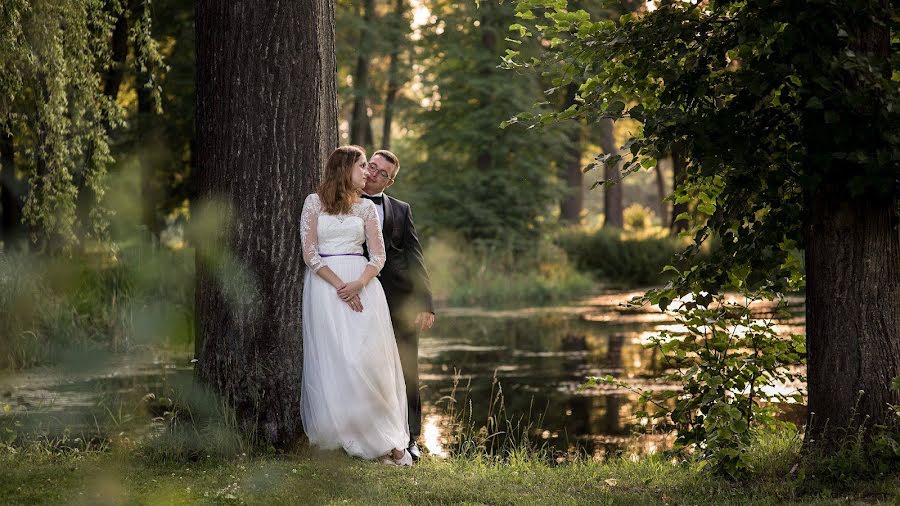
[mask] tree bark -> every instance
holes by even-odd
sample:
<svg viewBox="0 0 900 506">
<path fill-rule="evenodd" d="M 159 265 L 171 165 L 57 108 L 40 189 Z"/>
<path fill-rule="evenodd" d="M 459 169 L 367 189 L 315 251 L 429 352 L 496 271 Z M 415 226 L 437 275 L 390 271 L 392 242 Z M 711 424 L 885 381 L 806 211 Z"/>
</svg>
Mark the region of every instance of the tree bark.
<svg viewBox="0 0 900 506">
<path fill-rule="evenodd" d="M 673 149 L 671 154 L 673 170 L 673 190 L 684 183 L 686 172 L 685 162 L 684 158 L 678 149 Z M 688 212 L 689 208 L 687 203 L 674 203 L 672 210 L 670 229 L 673 233 L 677 234 L 688 229 L 689 225 L 689 221 L 684 219 L 678 220 L 677 217 L 682 213 Z"/>
<path fill-rule="evenodd" d="M 303 267 L 299 226 L 304 197 L 315 190 L 325 159 L 338 143 L 333 0 L 291 2 L 234 0 L 228 1 L 198 0 L 196 14 L 197 66 L 197 183 L 201 198 L 223 204 L 227 221 L 211 230 L 213 237 L 198 243 L 196 293 L 198 344 L 197 378 L 222 396 L 236 414 L 242 431 L 279 448 L 290 448 L 302 435 L 299 413 L 302 352 L 300 311 Z"/>
<path fill-rule="evenodd" d="M 807 444 L 815 440 L 833 448 L 851 431 L 896 422 L 889 406 L 900 404 L 900 392 L 890 389 L 891 379 L 900 375 L 900 232 L 896 201 L 881 200 L 854 201 L 846 198 L 842 187 L 808 197 L 809 222 L 806 228 L 806 304 L 808 405 Z"/>
<path fill-rule="evenodd" d="M 10 246 L 25 239 L 25 229 L 22 222 L 25 190 L 23 182 L 17 179 L 15 173 L 14 146 L 12 136 L 0 129 L 0 239 L 4 244 L 4 249 L 9 250 Z"/>
<path fill-rule="evenodd" d="M 104 80 L 104 94 L 116 101 L 118 95 L 120 86 L 124 76 L 125 64 L 128 51 L 128 14 L 127 10 L 123 8 L 120 12 L 110 12 L 110 15 L 116 16 L 116 22 L 113 30 L 111 44 L 111 67 L 106 73 Z"/>
<path fill-rule="evenodd" d="M 668 209 L 666 198 L 668 194 L 666 190 L 665 178 L 663 172 L 662 164 L 663 160 L 657 160 L 657 162 L 655 169 L 656 183 L 658 195 L 658 200 L 660 223 L 663 226 L 669 222 Z"/>
<path fill-rule="evenodd" d="M 568 134 L 568 139 L 570 143 L 568 155 L 562 167 L 563 177 L 565 184 L 565 193 L 560 205 L 560 220 L 563 224 L 574 225 L 580 224 L 584 200 L 583 175 L 581 161 L 583 140 L 582 124 L 578 120 L 574 121 Z M 574 104 L 578 86 L 574 84 L 570 84 L 567 90 L 567 95 L 563 110 Z"/>
<path fill-rule="evenodd" d="M 891 389 L 892 380 L 900 375 L 900 204 L 897 192 L 887 192 L 881 197 L 876 189 L 859 198 L 849 197 L 847 187 L 834 178 L 817 191 L 806 196 L 806 221 L 805 226 L 808 416 L 806 444 L 834 449 L 861 431 L 868 440 L 875 426 L 886 426 L 889 430 L 900 431 L 900 425 L 890 405 L 900 405 L 900 391 Z M 888 23 L 873 23 L 871 18 L 860 17 L 849 31 L 854 51 L 870 56 L 877 62 L 884 78 L 890 79 L 891 37 Z M 879 5 L 886 21 L 891 9 L 887 0 L 880 0 Z M 815 148 L 826 140 L 815 137 L 808 143 Z M 865 171 L 862 167 L 847 170 L 851 175 Z"/>
<path fill-rule="evenodd" d="M 604 179 L 615 183 L 611 185 L 604 185 L 604 228 L 615 228 L 620 229 L 624 227 L 624 213 L 623 194 L 619 164 L 604 167 Z M 600 143 L 604 153 L 618 153 L 614 135 L 614 122 L 610 119 L 601 119 L 600 124 Z"/>
<path fill-rule="evenodd" d="M 374 0 L 362 0 L 364 26 L 360 33 L 359 53 L 353 81 L 354 93 L 354 102 L 350 126 L 350 142 L 357 145 L 371 147 L 374 143 L 368 111 L 367 101 L 369 84 L 369 62 L 372 39 L 373 20 L 375 7 Z"/>
<path fill-rule="evenodd" d="M 158 240 L 162 231 L 162 223 L 158 215 L 158 209 L 162 196 L 159 188 L 155 179 L 159 163 L 158 151 L 161 149 L 158 141 L 161 135 L 161 128 L 155 128 L 154 117 L 157 113 L 153 90 L 145 86 L 151 79 L 149 71 L 141 69 L 141 64 L 135 60 L 134 70 L 137 101 L 137 114 L 135 122 L 141 143 L 136 150 L 136 155 L 139 167 L 141 215 L 141 222 L 152 240 Z M 135 19 L 140 19 L 143 14 L 144 5 L 139 1 L 133 1 L 130 8 Z M 140 54 L 143 50 L 137 41 L 132 50 L 136 55 Z"/>
<path fill-rule="evenodd" d="M 396 0 L 394 15 L 394 23 L 392 35 L 396 38 L 391 49 L 388 71 L 388 85 L 385 98 L 383 127 L 381 148 L 389 151 L 391 144 L 391 133 L 394 109 L 395 104 L 400 85 L 399 80 L 399 61 L 401 45 L 406 40 L 405 35 L 405 31 L 401 33 L 405 9 L 404 0 Z"/>
</svg>

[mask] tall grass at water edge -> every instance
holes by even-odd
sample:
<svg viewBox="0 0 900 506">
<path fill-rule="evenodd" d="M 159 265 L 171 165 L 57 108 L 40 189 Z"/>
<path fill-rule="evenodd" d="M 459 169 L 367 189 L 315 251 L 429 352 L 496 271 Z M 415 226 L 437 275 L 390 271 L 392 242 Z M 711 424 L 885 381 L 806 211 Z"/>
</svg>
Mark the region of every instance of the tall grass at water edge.
<svg viewBox="0 0 900 506">
<path fill-rule="evenodd" d="M 476 305 L 497 306 L 521 304 L 537 304 L 570 300 L 596 290 L 596 283 L 587 275 L 577 270 L 564 251 L 546 238 L 524 243 L 520 241 L 486 241 L 470 243 L 451 236 L 435 237 L 427 243 L 425 254 L 434 296 L 438 301 L 452 305 Z"/>
<path fill-rule="evenodd" d="M 193 339 L 193 254 L 188 251 L 172 251 L 157 245 L 138 243 L 123 248 L 117 255 L 82 253 L 69 258 L 49 258 L 17 252 L 0 252 L 0 369 L 20 369 L 61 361 L 67 353 L 86 351 L 118 351 L 146 345 L 188 347 Z"/>
</svg>

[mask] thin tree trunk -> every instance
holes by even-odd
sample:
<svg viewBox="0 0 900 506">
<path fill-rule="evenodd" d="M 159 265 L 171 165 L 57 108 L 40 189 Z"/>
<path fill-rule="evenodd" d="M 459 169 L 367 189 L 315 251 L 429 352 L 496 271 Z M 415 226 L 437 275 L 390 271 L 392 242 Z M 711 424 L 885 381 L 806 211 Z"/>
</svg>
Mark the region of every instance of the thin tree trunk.
<svg viewBox="0 0 900 506">
<path fill-rule="evenodd" d="M 298 225 L 305 196 L 315 190 L 326 157 L 338 143 L 333 0 L 301 2 L 198 0 L 196 13 L 197 67 L 197 149 L 198 189 L 207 203 L 222 203 L 228 221 L 211 229 L 212 237 L 198 243 L 196 290 L 198 351 L 197 378 L 217 391 L 235 411 L 242 430 L 280 448 L 289 448 L 300 439 L 300 383 L 302 374 L 301 291 L 304 269 Z"/>
<path fill-rule="evenodd" d="M 24 183 L 17 179 L 15 173 L 14 146 L 12 136 L 0 129 L 0 239 L 4 244 L 4 249 L 8 250 L 10 246 L 25 238 L 25 233 L 22 221 L 24 190 Z"/>
<path fill-rule="evenodd" d="M 150 77 L 147 70 L 142 70 L 140 63 L 136 61 L 134 67 L 134 72 L 136 81 L 137 109 L 137 116 L 135 121 L 140 142 L 136 147 L 136 157 L 139 164 L 141 216 L 141 222 L 152 240 L 158 240 L 162 231 L 162 223 L 158 216 L 157 209 L 162 197 L 155 180 L 155 176 L 158 165 L 156 153 L 159 148 L 157 140 L 160 134 L 159 129 L 154 128 L 154 116 L 157 111 L 153 90 L 147 87 Z M 131 10 L 135 19 L 142 19 L 144 6 L 143 2 L 132 0 Z M 136 44 L 133 51 L 136 56 L 145 49 Z"/>
<path fill-rule="evenodd" d="M 604 167 L 604 180 L 613 181 L 612 185 L 604 185 L 604 228 L 615 228 L 620 229 L 624 227 L 623 194 L 619 164 Z M 604 153 L 618 153 L 614 135 L 614 122 L 610 119 L 602 119 L 600 123 L 600 143 Z"/>
<path fill-rule="evenodd" d="M 657 191 L 658 193 L 658 206 L 660 221 L 660 223 L 664 226 L 669 223 L 668 208 L 666 198 L 668 194 L 666 190 L 665 177 L 664 177 L 662 164 L 663 160 L 661 159 L 657 161 L 655 170 Z"/>
<path fill-rule="evenodd" d="M 123 8 L 120 12 L 111 12 L 110 14 L 116 16 L 116 22 L 113 30 L 111 44 L 111 57 L 112 63 L 111 67 L 107 72 L 104 79 L 104 94 L 116 101 L 122 81 L 124 76 L 125 66 L 128 50 L 128 14 L 127 10 Z"/>
<path fill-rule="evenodd" d="M 806 228 L 806 299 L 808 406 L 807 442 L 814 440 L 836 447 L 847 430 L 856 431 L 862 423 L 868 428 L 881 424 L 897 423 L 889 405 L 900 405 L 900 392 L 890 389 L 891 379 L 900 376 L 900 234 L 895 201 L 850 201 L 839 188 L 828 192 L 820 192 L 808 198 L 810 222 Z"/>
<path fill-rule="evenodd" d="M 157 165 L 154 150 L 158 149 L 156 141 L 159 133 L 153 126 L 154 101 L 151 91 L 144 87 L 145 76 L 138 70 L 137 102 L 138 108 L 136 123 L 141 141 L 137 146 L 136 156 L 139 166 L 140 174 L 141 206 L 141 222 L 152 238 L 158 239 L 162 230 L 160 219 L 157 215 L 157 209 L 161 196 L 155 180 Z"/>
<path fill-rule="evenodd" d="M 671 154 L 673 170 L 673 190 L 684 183 L 686 169 L 685 164 L 685 160 L 678 149 L 673 149 Z M 682 232 L 688 229 L 690 221 L 682 219 L 676 219 L 680 214 L 688 212 L 688 203 L 673 203 L 670 230 L 676 234 Z"/>
<path fill-rule="evenodd" d="M 396 0 L 394 15 L 394 24 L 392 34 L 397 37 L 391 50 L 388 71 L 388 85 L 385 98 L 384 111 L 384 116 L 381 148 L 389 151 L 391 144 L 391 133 L 394 109 L 396 97 L 399 91 L 399 61 L 401 45 L 406 40 L 404 31 L 402 37 L 400 30 L 402 30 L 405 9 L 404 0 Z"/>
<path fill-rule="evenodd" d="M 372 42 L 373 19 L 375 7 L 374 0 L 363 0 L 362 4 L 364 25 L 360 35 L 359 52 L 353 81 L 354 93 L 354 101 L 350 126 L 350 138 L 351 144 L 371 147 L 373 143 L 371 124 L 369 119 L 367 102 L 369 83 L 369 61 Z"/>
<path fill-rule="evenodd" d="M 581 161 L 583 143 L 582 142 L 583 134 L 581 122 L 575 120 L 568 132 L 569 146 L 567 156 L 561 168 L 566 187 L 564 195 L 560 205 L 560 220 L 563 224 L 574 225 L 580 223 L 584 200 L 583 175 Z M 567 90 L 567 96 L 563 110 L 574 104 L 578 86 L 570 83 Z"/>
</svg>

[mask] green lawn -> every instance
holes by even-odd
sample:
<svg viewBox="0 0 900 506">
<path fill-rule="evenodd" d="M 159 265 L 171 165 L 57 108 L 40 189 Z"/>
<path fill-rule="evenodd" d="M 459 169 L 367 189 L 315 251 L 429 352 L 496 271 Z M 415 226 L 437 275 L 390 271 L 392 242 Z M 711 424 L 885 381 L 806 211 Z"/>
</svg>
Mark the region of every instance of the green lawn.
<svg viewBox="0 0 900 506">
<path fill-rule="evenodd" d="M 350 458 L 337 453 L 315 454 L 307 452 L 283 457 L 268 456 L 224 461 L 211 459 L 198 463 L 161 463 L 120 449 L 104 453 L 29 455 L 5 453 L 0 458 L 0 504 L 181 504 L 204 503 L 290 504 L 642 504 L 825 504 L 872 503 L 897 504 L 900 500 L 900 479 L 897 475 L 875 481 L 857 482 L 837 492 L 824 487 L 801 494 L 798 482 L 785 476 L 760 475 L 748 482 L 733 482 L 704 475 L 698 467 L 678 466 L 653 457 L 636 462 L 623 460 L 607 464 L 585 461 L 555 467 L 527 458 L 500 465 L 459 458 L 444 461 L 429 457 L 413 468 L 395 468 Z"/>
</svg>

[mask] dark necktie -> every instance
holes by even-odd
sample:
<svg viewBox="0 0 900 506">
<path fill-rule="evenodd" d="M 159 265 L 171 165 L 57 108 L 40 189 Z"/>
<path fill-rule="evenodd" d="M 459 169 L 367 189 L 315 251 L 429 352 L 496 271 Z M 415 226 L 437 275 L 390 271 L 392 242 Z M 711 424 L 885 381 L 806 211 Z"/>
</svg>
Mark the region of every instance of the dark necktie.
<svg viewBox="0 0 900 506">
<path fill-rule="evenodd" d="M 383 205 L 384 196 L 371 196 L 363 194 L 361 196 L 362 198 L 371 200 L 377 205 Z"/>
</svg>

